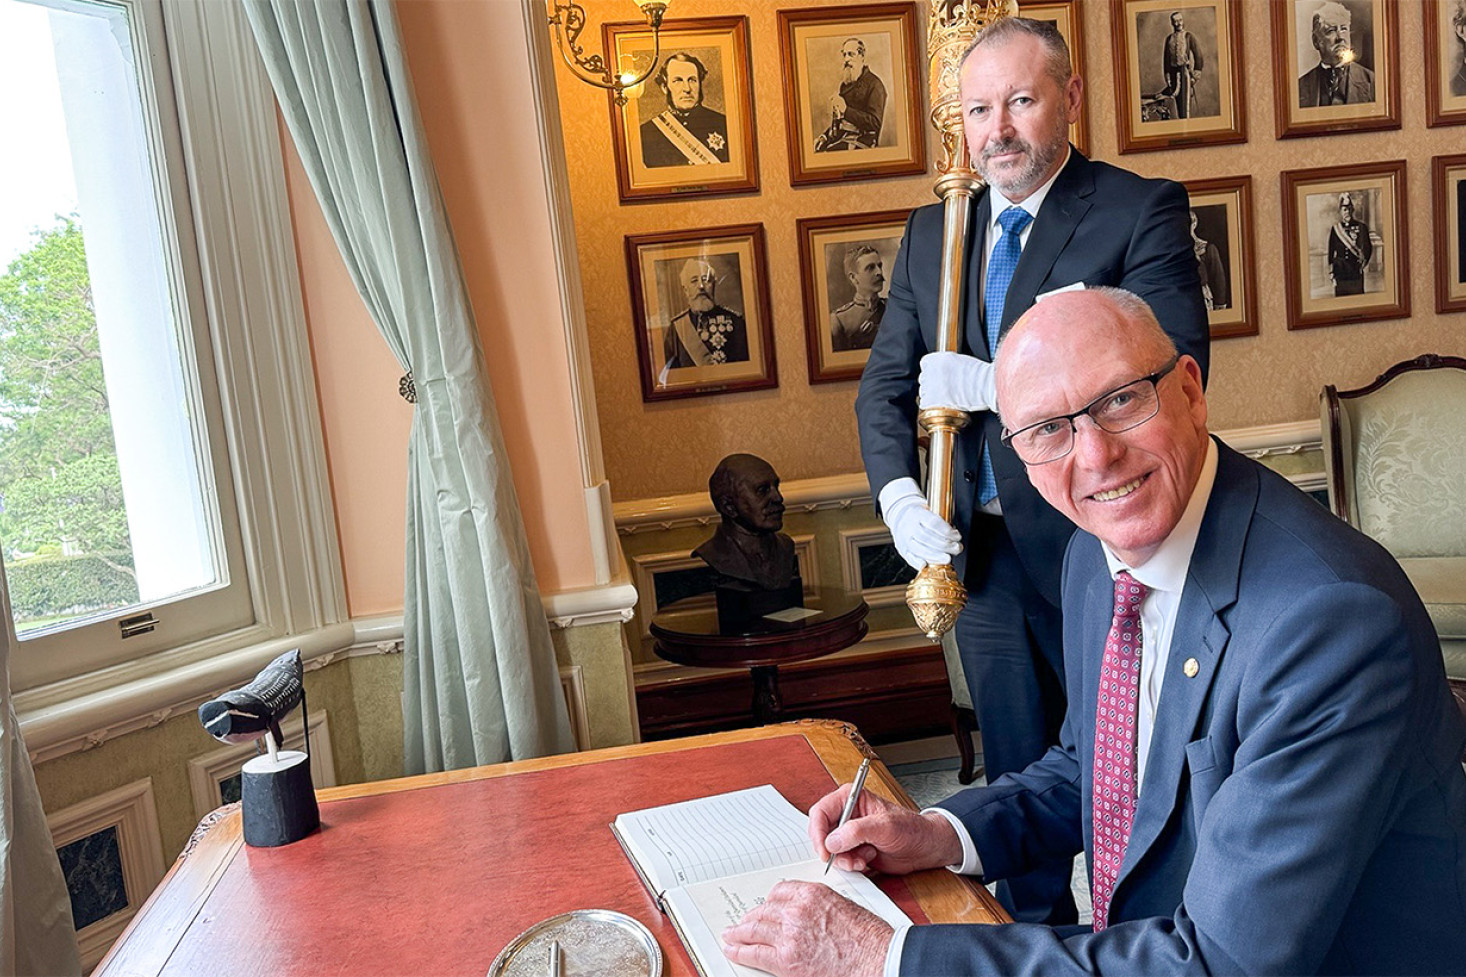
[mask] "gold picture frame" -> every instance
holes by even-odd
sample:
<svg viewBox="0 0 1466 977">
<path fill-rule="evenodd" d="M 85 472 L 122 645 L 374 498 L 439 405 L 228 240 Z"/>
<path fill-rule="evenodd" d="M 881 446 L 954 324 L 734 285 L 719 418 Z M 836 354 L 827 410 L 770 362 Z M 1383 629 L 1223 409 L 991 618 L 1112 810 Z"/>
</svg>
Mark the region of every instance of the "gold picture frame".
<svg viewBox="0 0 1466 977">
<path fill-rule="evenodd" d="M 1208 310 L 1209 334 L 1212 340 L 1258 335 L 1256 267 L 1251 175 L 1238 176 L 1186 182 L 1193 217 L 1192 234 Z"/>
<path fill-rule="evenodd" d="M 633 320 L 644 402 L 777 387 L 777 381 L 764 229 L 760 223 L 627 236 L 625 242 Z"/>
<path fill-rule="evenodd" d="M 797 224 L 807 354 L 810 384 L 859 379 L 884 313 L 890 275 L 911 210 L 901 210 L 800 219 Z M 861 291 L 873 292 L 875 301 L 862 302 Z"/>
<path fill-rule="evenodd" d="M 797 186 L 925 173 L 927 168 L 922 53 L 917 41 L 915 5 L 909 2 L 778 11 L 791 185 Z"/>
<path fill-rule="evenodd" d="M 1289 330 L 1375 320 L 1403 318 L 1410 316 L 1410 286 L 1406 194 L 1406 162 L 1400 160 L 1344 166 L 1284 171 L 1281 175 L 1285 245 L 1284 263 Z"/>
<path fill-rule="evenodd" d="M 1125 153 L 1239 143 L 1247 141 L 1246 102 L 1241 0 L 1111 0 L 1114 57 L 1117 68 L 1116 111 L 1120 153 Z"/>
<path fill-rule="evenodd" d="M 1427 125 L 1433 127 L 1466 124 L 1466 0 L 1425 0 L 1423 10 L 1425 49 Z"/>
<path fill-rule="evenodd" d="M 1433 210 L 1435 215 L 1434 240 L 1434 253 L 1436 276 L 1436 310 L 1440 313 L 1466 311 L 1466 154 L 1432 157 Z"/>
<path fill-rule="evenodd" d="M 757 192 L 759 183 L 747 16 L 732 17 L 666 21 L 661 30 L 658 68 L 649 79 L 627 91 L 626 105 L 619 105 L 608 92 L 619 197 L 624 202 Z M 640 73 L 650 61 L 654 47 L 653 35 L 644 24 L 608 24 L 603 27 L 604 47 L 613 63 Z"/>
<path fill-rule="evenodd" d="M 1277 135 L 1278 139 L 1364 131 L 1401 128 L 1398 12 L 1396 0 L 1272 0 L 1271 9 Z M 1341 50 L 1339 74 L 1328 70 L 1318 44 Z M 1341 19 L 1347 29 L 1342 34 L 1336 29 Z M 1321 37 L 1315 40 L 1315 25 Z"/>
</svg>

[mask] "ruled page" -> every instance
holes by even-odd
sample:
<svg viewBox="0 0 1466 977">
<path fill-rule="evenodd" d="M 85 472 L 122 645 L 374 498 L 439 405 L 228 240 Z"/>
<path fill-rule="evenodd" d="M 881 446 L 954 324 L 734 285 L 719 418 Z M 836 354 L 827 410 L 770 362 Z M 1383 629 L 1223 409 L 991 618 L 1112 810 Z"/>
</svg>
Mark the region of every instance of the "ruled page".
<svg viewBox="0 0 1466 977">
<path fill-rule="evenodd" d="M 805 860 L 813 855 L 807 832 L 808 816 L 793 806 L 771 785 L 756 787 L 618 815 L 613 827 L 659 897 L 664 891 L 687 884 Z"/>
</svg>

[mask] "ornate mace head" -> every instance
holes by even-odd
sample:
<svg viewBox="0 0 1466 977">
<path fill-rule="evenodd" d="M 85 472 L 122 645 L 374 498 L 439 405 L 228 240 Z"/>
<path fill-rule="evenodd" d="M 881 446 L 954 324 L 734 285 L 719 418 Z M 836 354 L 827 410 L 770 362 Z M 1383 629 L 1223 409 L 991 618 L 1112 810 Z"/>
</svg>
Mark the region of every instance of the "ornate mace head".
<svg viewBox="0 0 1466 977">
<path fill-rule="evenodd" d="M 932 0 L 928 37 L 929 89 L 932 107 L 931 119 L 942 140 L 943 151 L 938 163 L 938 171 L 942 174 L 969 170 L 969 160 L 962 126 L 958 78 L 962 55 L 979 32 L 1000 18 L 1018 15 L 1018 0 Z"/>
</svg>

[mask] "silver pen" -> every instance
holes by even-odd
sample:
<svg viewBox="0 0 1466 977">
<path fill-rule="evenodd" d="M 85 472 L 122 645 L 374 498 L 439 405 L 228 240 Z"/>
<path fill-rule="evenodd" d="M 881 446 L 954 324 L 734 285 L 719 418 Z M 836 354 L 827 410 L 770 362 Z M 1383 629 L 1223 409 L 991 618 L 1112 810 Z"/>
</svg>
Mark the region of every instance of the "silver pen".
<svg viewBox="0 0 1466 977">
<path fill-rule="evenodd" d="M 871 760 L 867 757 L 862 762 L 855 776 L 851 791 L 845 803 L 835 830 L 845 825 L 851 816 L 861 793 L 867 775 L 870 768 Z M 823 874 L 827 874 L 835 857 L 834 853 L 829 853 Z"/>
<path fill-rule="evenodd" d="M 551 977 L 560 977 L 561 973 L 561 951 L 560 946 L 557 940 L 552 940 L 550 944 L 549 951 L 550 973 Z"/>
</svg>

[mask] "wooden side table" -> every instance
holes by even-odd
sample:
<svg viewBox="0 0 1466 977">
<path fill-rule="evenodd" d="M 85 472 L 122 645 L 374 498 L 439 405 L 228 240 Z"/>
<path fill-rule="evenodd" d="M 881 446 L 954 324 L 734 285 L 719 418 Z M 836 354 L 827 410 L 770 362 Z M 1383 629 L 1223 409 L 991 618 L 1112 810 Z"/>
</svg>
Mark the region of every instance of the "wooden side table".
<svg viewBox="0 0 1466 977">
<path fill-rule="evenodd" d="M 778 686 L 778 666 L 822 657 L 855 644 L 866 635 L 868 606 L 859 595 L 837 587 L 822 587 L 804 597 L 805 609 L 814 613 L 796 620 L 782 620 L 765 617 L 722 628 L 715 608 L 706 606 L 685 607 L 687 600 L 675 602 L 656 615 L 650 625 L 656 655 L 668 661 L 698 667 L 747 667 L 751 671 L 754 689 L 751 710 L 757 725 L 780 722 L 784 714 Z"/>
</svg>

